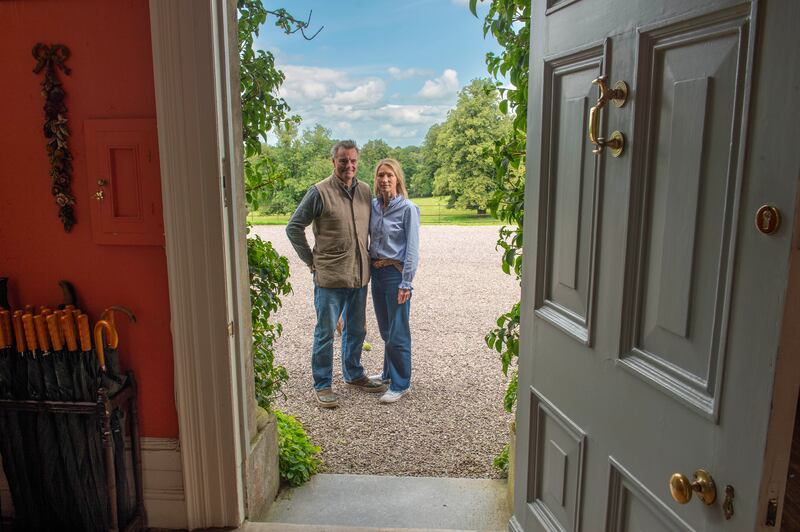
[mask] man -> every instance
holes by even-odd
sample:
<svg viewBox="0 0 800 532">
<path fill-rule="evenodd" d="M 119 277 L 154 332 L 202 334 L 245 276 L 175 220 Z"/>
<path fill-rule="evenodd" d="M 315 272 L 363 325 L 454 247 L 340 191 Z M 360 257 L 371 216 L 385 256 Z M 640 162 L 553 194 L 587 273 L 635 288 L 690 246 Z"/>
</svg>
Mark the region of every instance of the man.
<svg viewBox="0 0 800 532">
<path fill-rule="evenodd" d="M 301 260 L 309 266 L 314 280 L 314 303 L 317 317 L 312 350 L 312 375 L 317 401 L 322 408 L 338 407 L 338 399 L 332 388 L 333 346 L 334 333 L 339 317 L 343 319 L 342 346 L 342 368 L 345 382 L 366 392 L 384 392 L 386 385 L 365 375 L 361 360 L 362 347 L 365 337 L 367 284 L 370 276 L 368 249 L 369 221 L 371 206 L 370 186 L 356 179 L 359 151 L 353 141 L 339 141 L 332 147 L 333 174 L 309 189 L 288 222 L 286 233 Z M 309 247 L 304 229 L 311 224 L 315 240 L 313 252 Z"/>
</svg>

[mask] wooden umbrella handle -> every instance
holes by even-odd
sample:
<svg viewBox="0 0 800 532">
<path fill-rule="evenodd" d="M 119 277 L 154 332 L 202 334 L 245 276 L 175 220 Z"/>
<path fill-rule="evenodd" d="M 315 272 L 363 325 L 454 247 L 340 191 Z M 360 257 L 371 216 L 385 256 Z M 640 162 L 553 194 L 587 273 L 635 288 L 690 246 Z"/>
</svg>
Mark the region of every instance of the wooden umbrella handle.
<svg viewBox="0 0 800 532">
<path fill-rule="evenodd" d="M 58 336 L 60 344 L 63 346 L 65 339 L 64 332 L 61 326 L 61 318 L 64 312 L 60 310 L 56 310 L 52 313 L 55 318 L 56 329 L 56 333 Z M 49 327 L 49 321 L 48 323 L 48 329 Z M 52 336 L 52 330 L 51 333 Z"/>
<path fill-rule="evenodd" d="M 63 313 L 60 319 L 61 327 L 64 334 L 67 349 L 71 352 L 77 351 L 78 347 L 74 319 L 71 313 Z"/>
<path fill-rule="evenodd" d="M 33 315 L 25 313 L 22 317 L 22 322 L 26 341 L 28 350 L 33 351 L 37 350 L 38 346 L 36 340 L 36 333 L 33 320 Z"/>
<path fill-rule="evenodd" d="M 48 340 L 47 325 L 44 316 L 40 314 L 33 317 L 33 318 L 37 340 L 39 347 L 42 352 L 50 352 L 50 343 Z"/>
<path fill-rule="evenodd" d="M 108 346 L 114 348 L 118 343 L 118 337 L 115 328 L 106 320 L 98 320 L 94 327 L 94 335 L 95 347 L 99 363 L 101 368 L 105 369 L 105 360 L 104 345 L 102 336 L 103 330 L 105 330 Z"/>
<path fill-rule="evenodd" d="M 63 343 L 61 335 L 61 331 L 59 327 L 59 321 L 58 316 L 54 314 L 51 314 L 46 317 L 47 328 L 49 330 L 51 342 L 52 340 L 53 351 L 63 351 Z"/>
<path fill-rule="evenodd" d="M 25 339 L 23 329 L 23 324 L 21 319 L 24 312 L 18 310 L 14 312 L 13 319 L 13 326 L 16 346 L 18 354 L 24 353 L 26 349 Z"/>
<path fill-rule="evenodd" d="M 10 314 L 9 310 L 2 310 L 0 313 L 0 328 L 2 328 L 3 333 L 5 341 L 3 347 L 7 347 L 13 345 L 13 339 L 11 327 Z"/>
<path fill-rule="evenodd" d="M 66 344 L 69 351 L 77 351 L 78 348 L 76 327 L 74 315 L 71 311 L 63 311 L 60 321 Z"/>
<path fill-rule="evenodd" d="M 84 314 L 79 314 L 76 318 L 80 341 L 81 349 L 83 351 L 91 351 L 91 333 L 89 327 L 88 316 Z"/>
</svg>

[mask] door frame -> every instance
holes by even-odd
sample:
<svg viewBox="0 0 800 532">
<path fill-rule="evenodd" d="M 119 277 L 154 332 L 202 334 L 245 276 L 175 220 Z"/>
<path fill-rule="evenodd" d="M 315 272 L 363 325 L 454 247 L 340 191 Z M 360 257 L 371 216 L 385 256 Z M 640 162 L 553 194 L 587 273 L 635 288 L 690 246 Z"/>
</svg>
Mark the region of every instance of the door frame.
<svg viewBox="0 0 800 532">
<path fill-rule="evenodd" d="M 235 133 L 241 129 L 241 116 L 236 111 L 237 92 L 232 78 L 231 57 L 238 56 L 238 46 L 231 45 L 231 31 L 235 32 L 235 0 L 176 0 L 168 2 L 149 0 L 157 116 L 174 365 L 175 402 L 178 420 L 187 529 L 240 525 L 246 517 L 246 475 L 244 469 L 249 450 L 252 401 L 248 401 L 246 379 L 253 379 L 252 365 L 247 365 L 249 335 L 240 333 L 240 326 L 249 323 L 249 299 L 242 297 L 241 286 L 248 287 L 242 211 L 226 207 L 239 205 L 242 197 L 241 150 L 236 148 Z"/>
<path fill-rule="evenodd" d="M 787 228 L 793 233 L 789 267 L 790 271 L 786 293 L 783 320 L 781 329 L 779 347 L 775 370 L 775 378 L 763 468 L 763 474 L 759 492 L 759 507 L 763 512 L 757 530 L 767 532 L 781 529 L 788 473 L 791 460 L 791 449 L 797 412 L 798 391 L 800 393 L 800 329 L 796 326 L 800 321 L 800 215 L 796 215 L 794 227 Z M 766 513 L 771 499 L 777 500 L 777 519 L 775 526 L 766 526 Z M 800 193 L 796 200 L 796 212 L 800 212 Z"/>
</svg>

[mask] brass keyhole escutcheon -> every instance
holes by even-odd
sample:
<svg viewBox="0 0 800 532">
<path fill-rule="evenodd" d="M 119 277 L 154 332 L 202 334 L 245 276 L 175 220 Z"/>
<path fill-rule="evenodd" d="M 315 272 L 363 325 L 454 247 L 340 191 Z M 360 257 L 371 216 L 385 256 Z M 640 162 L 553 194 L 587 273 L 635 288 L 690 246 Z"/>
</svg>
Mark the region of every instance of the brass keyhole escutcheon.
<svg viewBox="0 0 800 532">
<path fill-rule="evenodd" d="M 95 192 L 94 196 L 97 201 L 102 201 L 104 198 L 104 192 L 101 190 L 97 190 L 99 191 Z"/>
<path fill-rule="evenodd" d="M 706 471 L 702 469 L 697 469 L 694 474 L 694 481 L 690 481 L 686 476 L 680 473 L 676 473 L 671 476 L 669 483 L 671 496 L 677 502 L 681 504 L 686 504 L 691 500 L 693 493 L 696 493 L 698 498 L 706 505 L 712 505 L 716 500 L 716 487 L 712 476 Z"/>
<path fill-rule="evenodd" d="M 727 485 L 725 489 L 725 496 L 723 504 L 723 510 L 725 519 L 729 520 L 733 517 L 734 513 L 734 509 L 733 500 L 735 496 L 735 491 L 732 485 Z"/>
<path fill-rule="evenodd" d="M 771 205 L 762 205 L 757 211 L 755 219 L 756 228 L 763 234 L 770 235 L 776 233 L 780 226 L 781 218 L 779 209 Z"/>
</svg>

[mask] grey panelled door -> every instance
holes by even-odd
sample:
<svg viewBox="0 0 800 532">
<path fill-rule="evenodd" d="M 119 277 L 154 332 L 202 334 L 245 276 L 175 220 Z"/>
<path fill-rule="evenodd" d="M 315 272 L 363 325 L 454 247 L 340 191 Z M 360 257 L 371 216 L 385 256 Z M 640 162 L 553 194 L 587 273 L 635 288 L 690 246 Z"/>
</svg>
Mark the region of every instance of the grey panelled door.
<svg viewBox="0 0 800 532">
<path fill-rule="evenodd" d="M 797 1 L 752 2 L 729 0 L 534 0 L 526 199 L 525 260 L 516 465 L 517 489 L 512 527 L 528 530 L 600 531 L 752 530 L 763 522 L 766 510 L 757 503 L 791 243 L 798 171 L 797 134 L 796 74 L 779 79 L 785 57 L 799 57 L 792 27 L 800 16 Z M 691 482 L 697 469 L 705 469 L 716 483 L 716 501 L 705 505 L 696 494 L 684 505 L 673 500 L 669 485 L 672 474 L 681 473 Z M 773 204 L 783 215 L 783 224 L 774 235 L 761 234 L 752 221 L 760 204 Z M 610 101 L 617 80 L 628 83 L 627 101 Z M 609 100 L 599 108 L 597 77 L 606 76 Z M 621 155 L 611 137 L 617 130 L 624 138 Z M 726 486 L 733 486 L 735 496 L 726 510 L 726 503 Z M 676 495 L 688 488 L 675 476 Z M 597 155 L 589 136 L 605 146 Z"/>
</svg>

